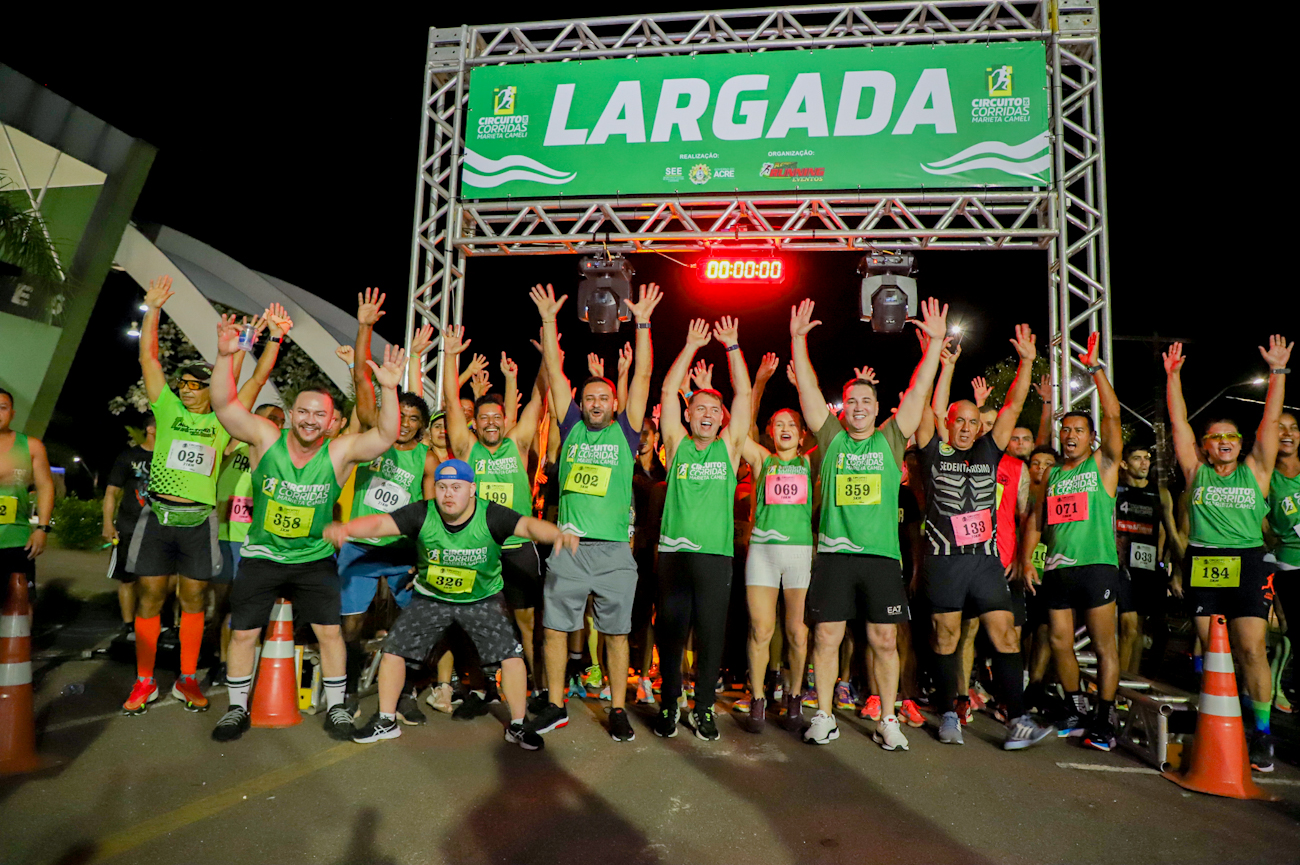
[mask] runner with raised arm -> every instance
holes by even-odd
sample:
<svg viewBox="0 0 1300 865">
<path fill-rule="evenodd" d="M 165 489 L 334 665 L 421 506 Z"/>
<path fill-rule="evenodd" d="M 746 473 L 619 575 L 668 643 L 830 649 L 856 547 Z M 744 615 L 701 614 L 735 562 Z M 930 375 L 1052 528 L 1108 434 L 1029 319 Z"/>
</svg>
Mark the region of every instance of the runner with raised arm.
<svg viewBox="0 0 1300 865">
<path fill-rule="evenodd" d="M 1208 645 L 1210 617 L 1217 614 L 1227 618 L 1231 645 L 1242 666 L 1242 678 L 1254 708 L 1254 732 L 1249 743 L 1252 768 L 1264 772 L 1272 771 L 1274 743 L 1270 727 L 1272 681 L 1266 651 L 1267 622 L 1274 594 L 1272 571 L 1264 561 L 1262 522 L 1268 511 L 1268 502 L 1278 451 L 1287 366 L 1294 344 L 1277 334 L 1270 336 L 1269 347 L 1259 349 L 1270 370 L 1264 411 L 1251 452 L 1242 459 L 1242 435 L 1234 420 L 1214 420 L 1207 425 L 1199 443 L 1189 422 L 1180 378 L 1184 360 L 1181 343 L 1174 343 L 1163 356 L 1167 377 L 1167 397 L 1175 455 L 1189 491 L 1189 530 L 1184 572 L 1188 577 L 1184 592 L 1195 619 L 1202 646 Z"/>
<path fill-rule="evenodd" d="M 929 343 L 895 415 L 877 428 L 878 402 L 874 385 L 860 378 L 847 382 L 843 388 L 843 422 L 830 412 L 809 359 L 806 335 L 821 322 L 812 319 L 814 303 L 807 299 L 791 311 L 792 354 L 801 407 L 809 427 L 815 431 L 820 455 L 821 504 L 818 551 L 806 600 L 808 619 L 815 624 L 814 667 L 819 708 L 803 738 L 822 745 L 840 736 L 832 711 L 839 668 L 838 654 L 847 621 L 866 612 L 868 645 L 875 653 L 872 689 L 881 699 L 882 717 L 872 738 L 886 750 L 908 749 L 894 710 L 900 672 L 895 623 L 909 619 L 898 534 L 898 502 L 903 454 L 908 439 L 918 428 L 934 382 L 945 337 L 947 308 L 932 298 L 921 304 L 922 320 L 913 322 L 929 336 Z"/>
<path fill-rule="evenodd" d="M 1297 581 L 1300 577 L 1300 512 L 1300 423 L 1292 412 L 1283 412 L 1279 424 L 1279 448 L 1268 496 L 1269 556 L 1274 567 L 1275 607 L 1283 635 L 1271 666 L 1275 708 L 1290 715 L 1294 710 L 1282 686 L 1291 654 L 1288 615 L 1296 615 L 1300 622 L 1300 596 L 1296 595 Z"/>
<path fill-rule="evenodd" d="M 50 531 L 55 495 L 55 488 L 44 444 L 38 439 L 11 429 L 14 413 L 14 396 L 8 391 L 0 388 L 0 577 L 5 585 L 0 591 L 0 600 L 7 598 L 12 575 L 23 574 L 27 581 L 29 600 L 35 600 L 35 559 L 44 552 Z M 30 526 L 29 515 L 33 513 L 31 488 L 35 489 L 35 513 L 39 524 Z"/>
</svg>

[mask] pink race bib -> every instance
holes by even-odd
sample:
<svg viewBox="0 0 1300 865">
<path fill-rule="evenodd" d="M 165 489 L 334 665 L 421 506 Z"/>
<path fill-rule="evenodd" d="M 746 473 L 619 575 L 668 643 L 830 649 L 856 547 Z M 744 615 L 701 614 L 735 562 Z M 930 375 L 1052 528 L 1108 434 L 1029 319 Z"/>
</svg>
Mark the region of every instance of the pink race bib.
<svg viewBox="0 0 1300 865">
<path fill-rule="evenodd" d="M 778 474 L 768 473 L 765 477 L 765 504 L 796 504 L 801 505 L 808 503 L 808 476 L 801 474 Z"/>
<path fill-rule="evenodd" d="M 253 502 L 251 497 L 241 496 L 233 496 L 229 499 L 230 505 L 229 521 L 236 523 L 252 523 Z"/>
<path fill-rule="evenodd" d="M 985 509 L 976 512 L 953 515 L 950 519 L 954 531 L 955 543 L 959 546 L 963 546 L 987 542 L 992 538 L 993 524 L 990 510 Z"/>
<path fill-rule="evenodd" d="M 1085 491 L 1065 495 L 1049 496 L 1047 502 L 1048 524 L 1053 525 L 1065 523 L 1084 521 L 1088 520 L 1088 497 Z"/>
</svg>

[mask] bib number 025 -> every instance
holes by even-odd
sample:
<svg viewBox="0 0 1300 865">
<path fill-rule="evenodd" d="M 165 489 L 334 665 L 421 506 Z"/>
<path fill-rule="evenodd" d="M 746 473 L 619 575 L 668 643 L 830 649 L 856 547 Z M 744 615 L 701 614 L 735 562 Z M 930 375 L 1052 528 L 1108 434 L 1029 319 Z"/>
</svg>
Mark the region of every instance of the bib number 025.
<svg viewBox="0 0 1300 865">
<path fill-rule="evenodd" d="M 174 440 L 169 449 L 166 468 L 207 476 L 212 476 L 215 465 L 215 451 L 213 447 L 192 441 Z"/>
</svg>

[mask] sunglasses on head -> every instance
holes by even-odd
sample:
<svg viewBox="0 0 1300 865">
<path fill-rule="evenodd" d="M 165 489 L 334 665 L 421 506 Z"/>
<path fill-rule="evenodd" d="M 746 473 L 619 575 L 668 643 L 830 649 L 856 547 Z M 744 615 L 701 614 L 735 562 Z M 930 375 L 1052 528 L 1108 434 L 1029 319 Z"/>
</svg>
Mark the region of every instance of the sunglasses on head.
<svg viewBox="0 0 1300 865">
<path fill-rule="evenodd" d="M 1239 441 L 1242 437 L 1239 432 L 1225 432 L 1223 433 L 1211 433 L 1204 436 L 1204 440 L 1221 442 L 1230 441 Z"/>
<path fill-rule="evenodd" d="M 179 388 L 185 390 L 198 391 L 209 387 L 209 382 L 202 381 L 191 379 L 181 379 L 178 383 Z"/>
</svg>

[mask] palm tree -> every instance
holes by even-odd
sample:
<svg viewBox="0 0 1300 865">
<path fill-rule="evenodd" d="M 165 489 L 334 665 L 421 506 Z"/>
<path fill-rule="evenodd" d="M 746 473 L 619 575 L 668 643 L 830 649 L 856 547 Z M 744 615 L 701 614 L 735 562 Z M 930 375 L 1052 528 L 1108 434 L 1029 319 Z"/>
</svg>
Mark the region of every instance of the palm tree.
<svg viewBox="0 0 1300 865">
<path fill-rule="evenodd" d="M 39 212 L 26 206 L 28 202 L 25 197 L 4 174 L 0 172 L 0 260 L 20 268 L 28 274 L 40 280 L 63 282 L 65 275 L 59 263 L 56 251 L 48 236 L 43 220 Z"/>
</svg>

